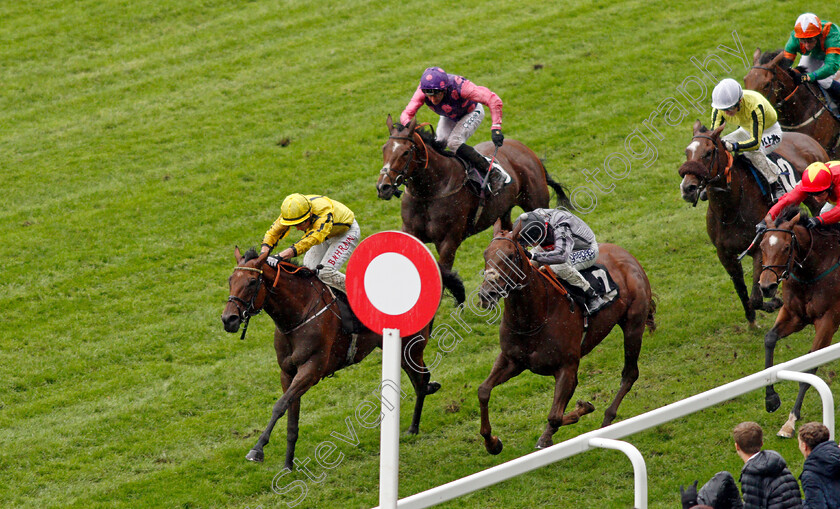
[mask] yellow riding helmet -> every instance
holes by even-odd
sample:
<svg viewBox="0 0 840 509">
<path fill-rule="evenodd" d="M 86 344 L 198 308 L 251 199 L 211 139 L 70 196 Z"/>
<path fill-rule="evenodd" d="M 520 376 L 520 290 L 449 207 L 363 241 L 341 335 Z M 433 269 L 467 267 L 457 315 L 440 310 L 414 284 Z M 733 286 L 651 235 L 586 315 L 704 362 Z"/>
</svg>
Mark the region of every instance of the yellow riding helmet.
<svg viewBox="0 0 840 509">
<path fill-rule="evenodd" d="M 296 193 L 290 195 L 285 198 L 281 206 L 281 213 L 280 224 L 288 226 L 296 225 L 310 218 L 312 206 L 310 201 L 302 194 Z"/>
<path fill-rule="evenodd" d="M 818 193 L 824 191 L 830 187 L 832 180 L 832 176 L 830 171 L 826 164 L 821 162 L 814 162 L 807 167 L 803 173 L 801 181 L 801 190 L 808 193 Z"/>
<path fill-rule="evenodd" d="M 797 39 L 806 39 L 815 37 L 820 35 L 822 30 L 821 21 L 814 13 L 805 13 L 798 17 L 795 23 L 794 32 Z"/>
</svg>

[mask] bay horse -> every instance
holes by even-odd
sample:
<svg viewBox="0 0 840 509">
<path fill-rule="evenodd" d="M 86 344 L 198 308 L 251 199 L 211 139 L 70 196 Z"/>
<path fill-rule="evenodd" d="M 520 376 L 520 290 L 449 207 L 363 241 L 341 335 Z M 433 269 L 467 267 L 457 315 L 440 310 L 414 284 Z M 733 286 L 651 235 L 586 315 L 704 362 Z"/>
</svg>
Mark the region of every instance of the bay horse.
<svg viewBox="0 0 840 509">
<path fill-rule="evenodd" d="M 402 231 L 413 235 L 425 243 L 433 243 L 437 249 L 440 265 L 444 274 L 452 270 L 457 249 L 466 238 L 491 227 L 498 218 L 508 230 L 512 227 L 510 212 L 516 205 L 526 211 L 549 206 L 549 185 L 555 191 L 558 202 L 571 210 L 572 206 L 562 186 L 551 178 L 537 155 L 522 143 L 512 139 L 506 139 L 496 154 L 496 158 L 510 175 L 512 180 L 498 195 L 480 199 L 467 186 L 467 176 L 464 164 L 456 157 L 436 146 L 433 135 L 417 128 L 416 118 L 403 128 L 396 127 L 389 114 L 386 121 L 390 137 L 383 147 L 383 165 L 377 181 L 377 190 L 379 199 L 390 200 L 402 184 L 407 188 L 401 204 Z M 444 278 L 443 285 L 452 292 L 459 304 L 466 300 L 462 282 Z M 474 148 L 488 157 L 494 153 L 492 142 L 483 142 Z"/>
<path fill-rule="evenodd" d="M 682 180 L 680 186 L 683 199 L 695 205 L 702 189 L 707 189 L 709 203 L 706 215 L 707 232 L 717 252 L 718 259 L 732 280 L 750 326 L 755 327 L 756 310 L 771 312 L 781 307 L 781 301 L 775 297 L 765 303 L 757 281 L 761 270 L 760 249 L 751 243 L 756 234 L 755 227 L 767 214 L 769 204 L 762 194 L 759 184 L 751 173 L 744 158 L 734 158 L 724 148 L 720 135 L 725 126 L 710 131 L 697 120 L 693 127 L 692 141 L 686 149 L 686 160 L 678 170 Z M 775 151 L 791 164 L 797 181 L 805 167 L 814 161 L 826 161 L 828 156 L 823 148 L 810 136 L 797 133 L 786 133 Z M 747 250 L 753 261 L 752 292 L 748 294 L 739 254 Z M 806 202 L 813 212 L 818 212 L 818 206 L 810 197 Z"/>
<path fill-rule="evenodd" d="M 745 88 L 757 91 L 764 95 L 778 113 L 778 120 L 783 130 L 806 134 L 818 141 L 832 158 L 838 154 L 838 138 L 840 138 L 840 122 L 831 113 L 821 99 L 822 95 L 818 84 L 809 81 L 797 86 L 788 70 L 778 65 L 784 57 L 782 50 L 762 53 L 758 47 L 753 55 L 753 65 L 744 79 Z"/>
<path fill-rule="evenodd" d="M 492 434 L 489 418 L 488 405 L 492 389 L 518 375 L 527 369 L 536 374 L 555 377 L 554 396 L 546 427 L 537 443 L 537 449 L 552 446 L 552 438 L 560 426 L 576 423 L 581 416 L 595 411 L 591 402 L 578 401 L 573 411 L 566 413 L 566 408 L 575 391 L 580 359 L 594 349 L 617 324 L 622 328 L 624 335 L 624 365 L 619 389 L 612 403 L 605 411 L 602 427 L 611 424 L 617 414 L 618 406 L 639 376 L 638 362 L 645 328 L 654 331 L 656 306 L 646 273 L 637 260 L 623 248 L 612 244 L 600 244 L 597 263 L 606 267 L 619 289 L 619 296 L 610 306 L 585 319 L 580 305 L 573 305 L 531 264 L 518 240 L 521 223 L 517 222 L 512 232 L 505 231 L 499 222 L 494 227 L 494 237 L 485 251 L 485 275 L 480 287 L 479 302 L 484 309 L 494 306 L 504 297 L 505 306 L 500 326 L 500 352 L 487 379 L 478 388 L 481 417 L 480 433 L 490 454 L 499 454 L 503 447 L 500 439 Z"/>
<path fill-rule="evenodd" d="M 326 377 L 347 366 L 360 362 L 376 347 L 382 347 L 382 335 L 366 329 L 354 338 L 352 334 L 343 331 L 337 297 L 330 288 L 318 279 L 315 272 L 290 262 L 279 262 L 276 269 L 266 263 L 268 252 L 259 256 L 253 248 L 242 255 L 237 247 L 234 252 L 237 264 L 229 280 L 230 295 L 221 318 L 227 332 L 236 333 L 241 324 L 264 309 L 275 323 L 274 346 L 281 371 L 282 395 L 274 405 L 270 421 L 246 459 L 262 463 L 264 456 L 263 448 L 268 442 L 276 422 L 288 411 L 285 468 L 294 469 L 294 452 L 297 439 L 301 397 L 310 388 Z M 412 421 L 407 433 L 417 434 L 425 396 L 435 393 L 440 387 L 439 383 L 431 381 L 423 359 L 423 353 L 431 328 L 431 322 L 417 334 L 423 337 L 403 338 L 402 367 L 413 385 L 416 399 Z"/>
<path fill-rule="evenodd" d="M 836 270 L 840 264 L 840 232 L 834 227 L 819 227 L 809 230 L 803 224 L 806 217 L 802 216 L 798 205 L 786 208 L 777 218 L 774 225 L 767 229 L 760 244 L 762 259 L 762 269 L 760 283 L 762 291 L 772 291 L 783 281 L 782 299 L 783 303 L 773 326 L 765 335 L 765 368 L 773 366 L 774 360 L 774 350 L 778 340 L 801 330 L 807 325 L 814 324 L 815 334 L 809 353 L 829 346 L 833 336 L 840 325 L 840 299 L 836 298 L 840 286 L 840 271 Z M 788 439 L 793 436 L 796 421 L 799 417 L 804 396 L 810 384 L 800 383 L 799 392 L 789 418 L 777 434 Z M 765 405 L 768 412 L 774 412 L 781 406 L 780 398 L 771 384 L 766 387 Z M 817 372 L 814 367 L 809 373 Z"/>
</svg>

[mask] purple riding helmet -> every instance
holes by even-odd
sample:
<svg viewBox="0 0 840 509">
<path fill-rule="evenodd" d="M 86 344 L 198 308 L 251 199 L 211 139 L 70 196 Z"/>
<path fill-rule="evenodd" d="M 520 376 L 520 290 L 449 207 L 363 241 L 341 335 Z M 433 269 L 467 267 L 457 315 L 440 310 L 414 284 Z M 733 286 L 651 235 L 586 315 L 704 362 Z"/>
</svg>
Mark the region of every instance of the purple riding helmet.
<svg viewBox="0 0 840 509">
<path fill-rule="evenodd" d="M 420 88 L 423 90 L 446 90 L 450 85 L 450 77 L 441 67 L 430 67 L 425 70 L 420 80 Z"/>
</svg>

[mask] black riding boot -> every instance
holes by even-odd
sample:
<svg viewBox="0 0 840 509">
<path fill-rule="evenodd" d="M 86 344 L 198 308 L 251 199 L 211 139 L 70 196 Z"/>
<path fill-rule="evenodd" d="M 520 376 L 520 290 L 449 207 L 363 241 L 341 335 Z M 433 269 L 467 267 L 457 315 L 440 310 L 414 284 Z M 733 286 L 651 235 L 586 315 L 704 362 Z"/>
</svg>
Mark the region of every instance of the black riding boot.
<svg viewBox="0 0 840 509">
<path fill-rule="evenodd" d="M 479 153 L 472 147 L 466 144 L 462 144 L 456 151 L 456 155 L 470 162 L 479 172 L 485 179 L 489 185 L 491 193 L 495 195 L 500 191 L 504 184 L 502 175 L 498 172 L 491 172 L 489 176 L 487 174 L 490 169 L 489 162 Z"/>
<path fill-rule="evenodd" d="M 826 91 L 830 97 L 831 97 L 835 104 L 835 113 L 840 109 L 840 82 L 836 81 L 832 81 L 831 85 Z"/>
</svg>

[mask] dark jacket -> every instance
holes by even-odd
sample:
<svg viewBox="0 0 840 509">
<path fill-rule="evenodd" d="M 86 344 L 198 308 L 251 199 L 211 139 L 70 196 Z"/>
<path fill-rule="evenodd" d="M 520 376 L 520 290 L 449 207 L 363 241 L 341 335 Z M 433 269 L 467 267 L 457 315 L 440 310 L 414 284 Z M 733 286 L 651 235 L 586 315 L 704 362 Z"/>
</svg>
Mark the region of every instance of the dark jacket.
<svg viewBox="0 0 840 509">
<path fill-rule="evenodd" d="M 799 486 L 798 482 L 788 469 L 785 461 L 779 453 L 771 450 L 762 450 L 749 460 L 742 469 L 740 479 L 744 501 L 744 509 L 777 509 L 800 508 L 802 504 Z"/>
<path fill-rule="evenodd" d="M 815 446 L 811 453 L 805 460 L 800 478 L 805 496 L 805 502 L 804 507 L 810 509 L 840 509 L 840 449 L 834 441 L 827 441 Z"/>
</svg>

